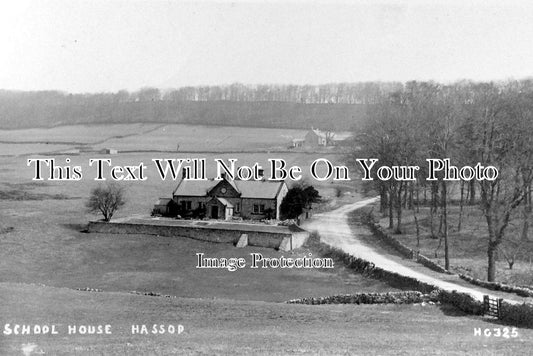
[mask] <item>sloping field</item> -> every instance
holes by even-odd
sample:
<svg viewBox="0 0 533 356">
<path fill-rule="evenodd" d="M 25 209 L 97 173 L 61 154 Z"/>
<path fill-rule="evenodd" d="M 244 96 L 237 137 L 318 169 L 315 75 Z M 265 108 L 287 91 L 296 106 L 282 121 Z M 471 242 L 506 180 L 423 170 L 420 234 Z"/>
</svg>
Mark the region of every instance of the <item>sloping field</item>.
<svg viewBox="0 0 533 356">
<path fill-rule="evenodd" d="M 182 152 L 252 152 L 285 151 L 289 149 L 293 138 L 303 138 L 308 130 L 246 127 L 232 126 L 214 126 L 179 124 L 152 124 L 134 123 L 130 124 L 109 124 L 75 125 L 58 126 L 50 128 L 39 128 L 8 130 L 0 130 L 0 143 L 6 155 L 11 154 L 24 154 L 50 152 L 61 152 L 76 149 L 84 148 L 94 151 L 99 151 L 105 148 L 110 148 L 128 152 L 145 151 Z M 336 137 L 348 137 L 350 132 L 337 132 Z M 331 148 L 322 150 L 327 153 Z"/>
<path fill-rule="evenodd" d="M 231 151 L 262 151 L 270 149 L 287 150 L 293 138 L 304 138 L 306 130 L 217 126 L 213 126 L 178 124 L 114 124 L 76 125 L 58 126 L 50 128 L 40 128 L 9 130 L 0 130 L 0 143 L 5 144 L 13 143 L 38 144 L 66 144 L 74 147 L 88 145 L 95 150 L 100 150 L 104 148 L 112 148 L 121 151 L 212 151 L 216 152 Z M 22 153 L 31 153 L 44 152 L 40 149 L 32 150 L 33 146 L 29 145 Z M 58 146 L 53 149 L 65 149 L 69 147 Z"/>
<path fill-rule="evenodd" d="M 270 354 L 385 355 L 485 355 L 489 354 L 508 355 L 527 355 L 533 346 L 533 330 L 519 329 L 517 338 L 474 336 L 474 330 L 504 328 L 477 317 L 464 316 L 444 307 L 413 305 L 300 305 L 214 299 L 161 298 L 120 293 L 93 293 L 46 287 L 6 283 L 0 283 L 0 313 L 3 324 L 55 325 L 58 335 L 0 335 L 0 354 L 5 355 L 21 355 L 23 348 L 38 353 L 61 355 L 81 355 L 206 354 L 210 355 L 235 354 Z M 146 324 L 151 333 L 153 324 L 183 326 L 184 330 L 181 334 L 132 334 L 132 325 Z M 111 325 L 111 335 L 92 335 L 68 334 L 68 326 L 89 325 Z"/>
<path fill-rule="evenodd" d="M 165 151 L 213 151 L 217 152 L 230 151 L 263 151 L 267 149 L 287 149 L 294 137 L 304 138 L 306 130 L 258 128 L 222 126 L 211 126 L 174 124 L 163 126 L 143 135 L 111 139 L 96 147 L 112 147 L 122 151 L 144 151 L 148 150 Z"/>
<path fill-rule="evenodd" d="M 63 144 L 57 144 L 35 143 L 20 143 L 16 144 L 10 143 L 0 143 L 0 156 L 14 156 L 32 154 L 38 153 L 41 154 L 65 150 L 69 150 L 70 146 Z"/>
<path fill-rule="evenodd" d="M 44 143 L 48 142 L 55 143 L 59 143 L 64 142 L 73 144 L 77 143 L 84 144 L 95 143 L 113 137 L 120 137 L 134 134 L 136 135 L 150 130 L 162 125 L 160 124 L 142 124 L 137 124 L 79 125 L 74 125 L 58 126 L 50 128 L 39 128 L 8 130 L 0 130 L 0 142 L 37 142 Z"/>
</svg>

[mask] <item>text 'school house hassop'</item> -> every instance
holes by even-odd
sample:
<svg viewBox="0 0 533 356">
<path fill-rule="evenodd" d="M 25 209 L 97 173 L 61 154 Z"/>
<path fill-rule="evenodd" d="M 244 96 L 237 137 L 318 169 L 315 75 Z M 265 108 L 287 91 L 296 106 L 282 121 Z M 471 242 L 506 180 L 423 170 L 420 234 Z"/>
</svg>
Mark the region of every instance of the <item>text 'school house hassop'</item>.
<svg viewBox="0 0 533 356">
<path fill-rule="evenodd" d="M 233 180 L 228 179 L 224 176 L 222 180 L 209 180 L 205 181 L 181 180 L 173 194 L 173 200 L 179 206 L 181 211 L 192 211 L 196 209 L 205 209 L 206 218 L 230 220 L 233 216 L 247 219 L 280 219 L 280 204 L 288 191 L 288 187 L 284 181 L 271 181 L 265 180 L 255 181 Z"/>
</svg>

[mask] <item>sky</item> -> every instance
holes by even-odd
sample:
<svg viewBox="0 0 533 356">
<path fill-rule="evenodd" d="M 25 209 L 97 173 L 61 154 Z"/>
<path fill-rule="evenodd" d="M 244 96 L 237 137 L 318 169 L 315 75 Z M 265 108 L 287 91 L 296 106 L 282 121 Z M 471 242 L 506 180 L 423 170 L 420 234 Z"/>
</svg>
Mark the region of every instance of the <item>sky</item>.
<svg viewBox="0 0 533 356">
<path fill-rule="evenodd" d="M 533 3 L 525 1 L 343 1 L 334 3 L 322 1 L 235 1 L 194 2 L 145 0 L 141 1 L 32 1 L 8 0 L 0 3 L 0 88 L 18 90 L 60 90 L 68 92 L 105 92 L 121 90 L 137 90 L 142 87 L 175 88 L 191 85 L 223 85 L 237 82 L 245 84 L 318 84 L 339 82 L 432 80 L 444 82 L 466 79 L 479 81 L 486 80 L 520 79 L 533 76 Z"/>
</svg>

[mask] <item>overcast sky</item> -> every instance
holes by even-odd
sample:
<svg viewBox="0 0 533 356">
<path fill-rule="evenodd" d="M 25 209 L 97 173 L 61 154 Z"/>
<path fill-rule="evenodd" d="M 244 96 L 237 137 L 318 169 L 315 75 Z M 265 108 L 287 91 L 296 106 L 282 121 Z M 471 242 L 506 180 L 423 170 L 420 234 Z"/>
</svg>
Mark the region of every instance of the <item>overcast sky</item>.
<svg viewBox="0 0 533 356">
<path fill-rule="evenodd" d="M 271 2 L 214 2 L 190 3 L 174 1 L 18 1 L 4 1 L 0 6 L 0 88 L 26 90 L 56 89 L 73 92 L 115 91 L 121 89 L 135 90 L 147 86 L 173 88 L 188 85 L 212 85 L 238 82 L 246 84 L 274 83 L 285 84 L 314 84 L 334 82 L 432 80 L 449 82 L 459 79 L 492 80 L 533 77 L 533 4 L 523 1 L 508 2 L 428 1 L 346 1 L 333 4 L 315 1 Z"/>
</svg>

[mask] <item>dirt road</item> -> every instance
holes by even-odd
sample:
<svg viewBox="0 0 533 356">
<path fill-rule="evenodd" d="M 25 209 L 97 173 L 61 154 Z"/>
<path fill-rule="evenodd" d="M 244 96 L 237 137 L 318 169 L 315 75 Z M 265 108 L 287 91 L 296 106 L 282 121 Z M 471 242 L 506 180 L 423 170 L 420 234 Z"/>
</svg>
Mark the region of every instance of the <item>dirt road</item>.
<svg viewBox="0 0 533 356">
<path fill-rule="evenodd" d="M 502 293 L 495 293 L 481 288 L 465 286 L 466 282 L 462 280 L 456 275 L 448 275 L 432 271 L 413 261 L 382 251 L 378 251 L 360 240 L 358 236 L 370 233 L 366 227 L 350 222 L 348 214 L 354 210 L 375 202 L 378 198 L 373 198 L 346 205 L 333 211 L 317 214 L 303 224 L 303 228 L 309 231 L 318 231 L 321 237 L 321 241 L 340 249 L 352 255 L 374 263 L 377 267 L 406 276 L 412 277 L 445 290 L 462 292 L 467 293 L 479 300 L 483 300 L 483 295 L 489 295 L 502 297 Z M 521 298 L 512 294 L 506 294 L 505 299 L 509 301 L 522 302 Z"/>
</svg>

